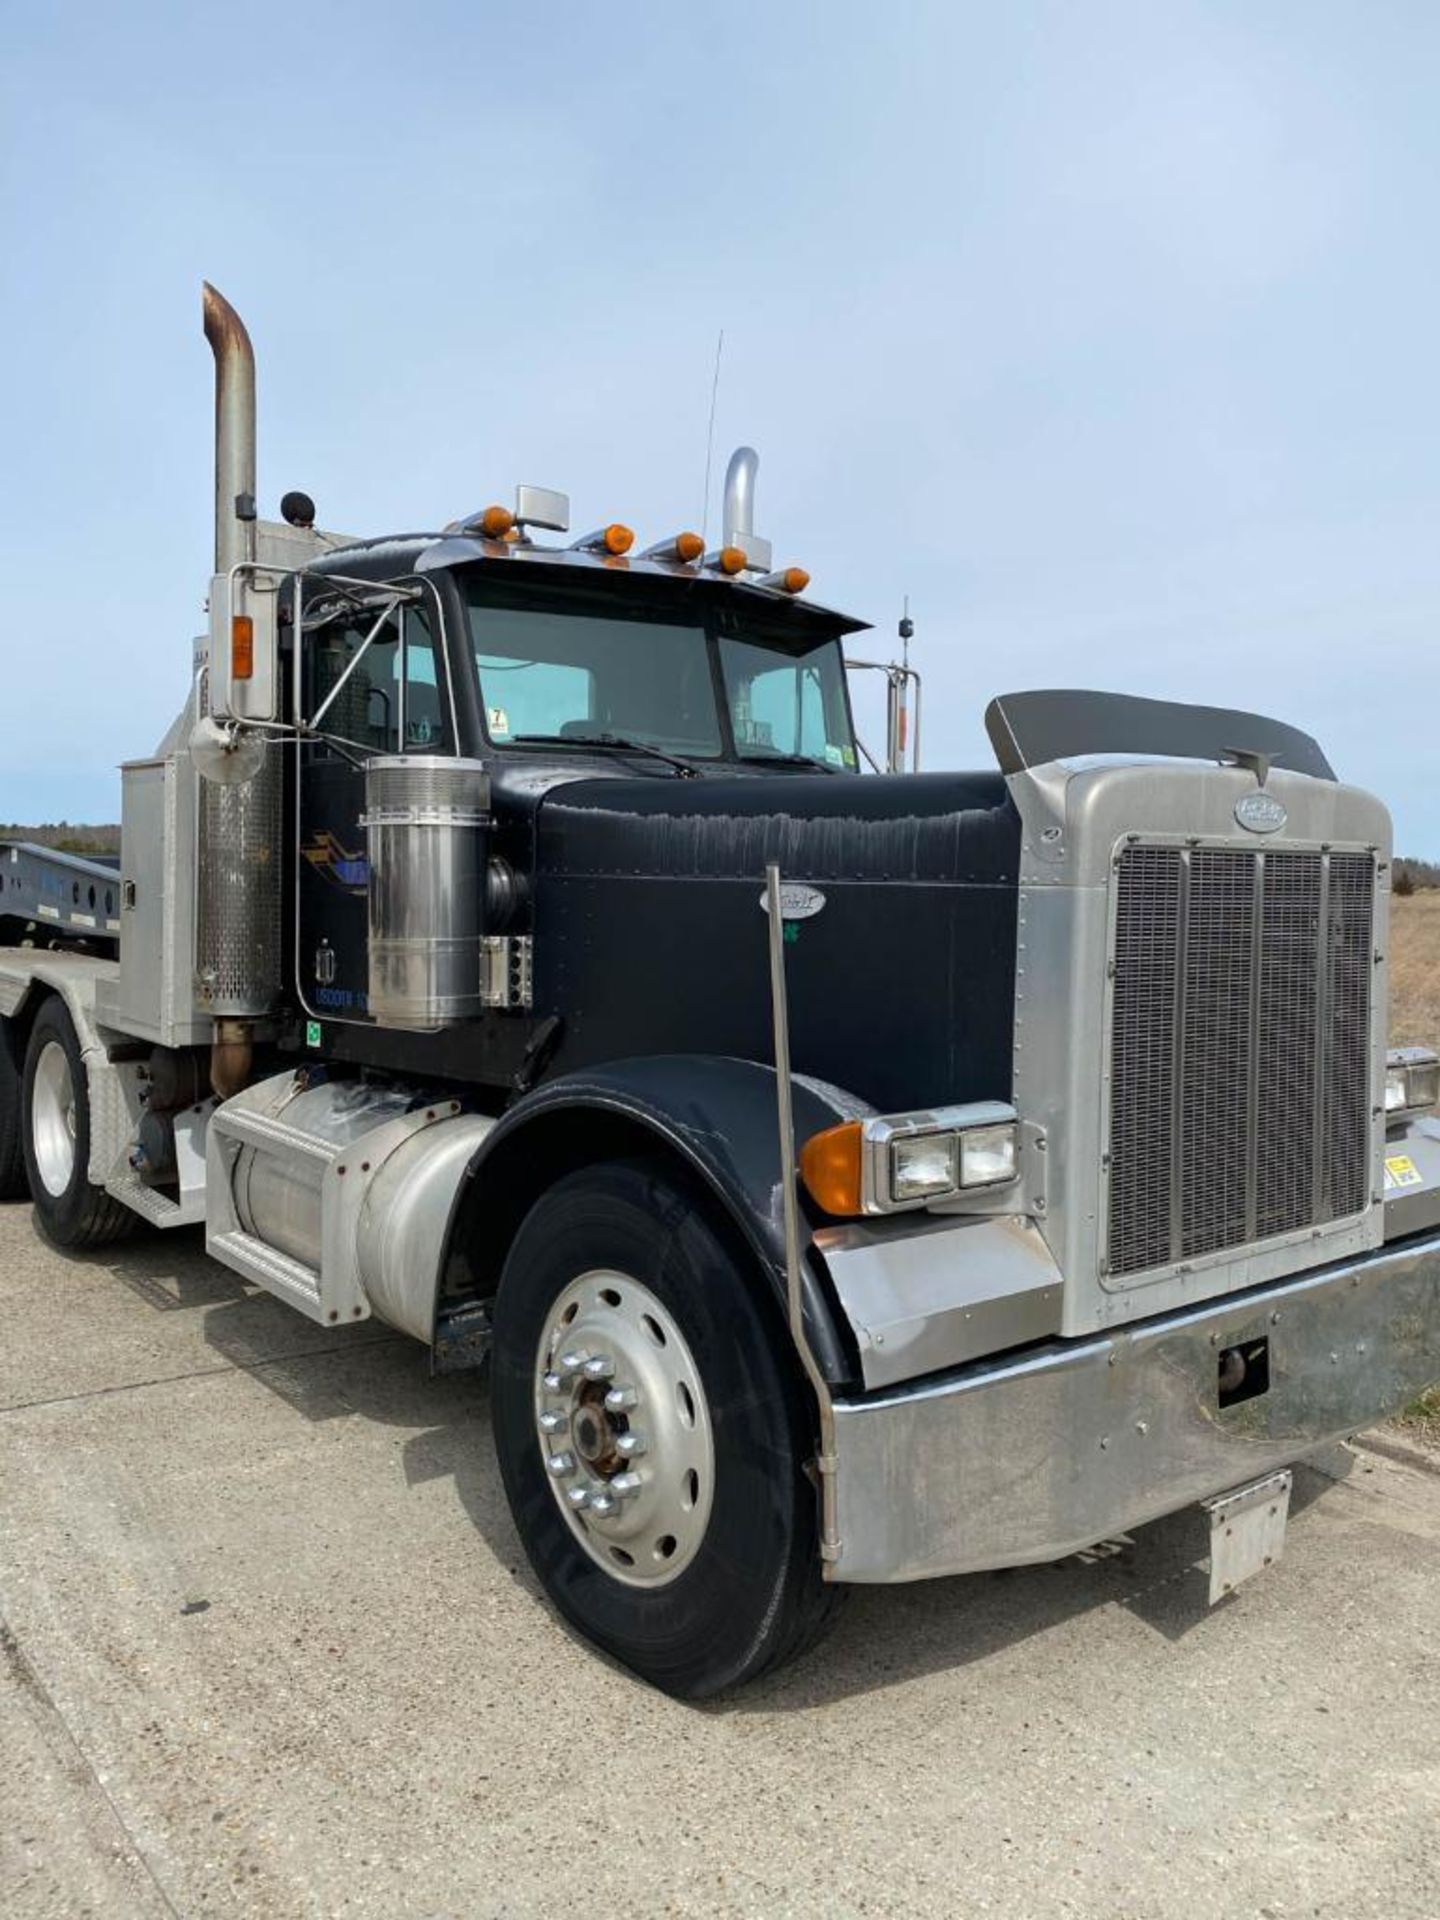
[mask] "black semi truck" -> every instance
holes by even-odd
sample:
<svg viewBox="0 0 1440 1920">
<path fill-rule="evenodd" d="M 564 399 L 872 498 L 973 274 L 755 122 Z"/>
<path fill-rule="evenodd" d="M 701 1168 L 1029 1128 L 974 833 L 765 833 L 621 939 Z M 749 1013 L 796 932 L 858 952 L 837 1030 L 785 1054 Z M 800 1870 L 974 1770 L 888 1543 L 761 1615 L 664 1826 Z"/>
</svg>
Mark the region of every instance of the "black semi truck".
<svg viewBox="0 0 1440 1920">
<path fill-rule="evenodd" d="M 810 1643 L 846 1587 L 1055 1559 L 1195 1502 L 1209 1509 L 1215 1597 L 1277 1557 L 1294 1464 L 1388 1413 L 1440 1373 L 1440 1061 L 1386 1050 L 1390 822 L 1379 801 L 1340 783 L 1312 738 L 1260 715 L 1077 692 L 1001 695 L 987 710 L 993 772 L 868 774 L 852 725 L 843 644 L 863 624 L 818 604 L 754 529 L 755 455 L 731 460 L 719 547 L 684 529 L 641 550 L 618 522 L 571 541 L 565 496 L 532 486 L 434 532 L 356 541 L 321 532 L 304 494 L 257 518 L 253 353 L 239 317 L 208 287 L 204 321 L 217 366 L 216 563 L 184 708 L 153 756 L 125 766 L 119 869 L 12 846 L 0 852 L 0 1185 L 60 1248 L 201 1223 L 214 1258 L 326 1325 L 378 1318 L 428 1344 L 436 1370 L 489 1365 L 496 1454 L 518 1531 L 546 1591 L 578 1629 L 659 1687 L 694 1698 L 744 1681 Z"/>
</svg>

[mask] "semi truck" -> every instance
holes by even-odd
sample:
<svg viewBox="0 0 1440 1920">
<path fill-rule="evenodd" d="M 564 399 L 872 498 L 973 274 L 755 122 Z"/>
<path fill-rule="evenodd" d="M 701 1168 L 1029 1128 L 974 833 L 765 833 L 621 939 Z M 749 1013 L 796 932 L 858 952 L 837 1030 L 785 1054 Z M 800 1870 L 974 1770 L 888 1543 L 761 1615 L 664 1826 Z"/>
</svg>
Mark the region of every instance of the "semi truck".
<svg viewBox="0 0 1440 1920">
<path fill-rule="evenodd" d="M 1227 1595 L 1281 1552 L 1294 1466 L 1388 1415 L 1440 1374 L 1440 1058 L 1386 1047 L 1390 819 L 1300 728 L 1258 714 L 1075 690 L 998 694 L 986 711 L 992 771 L 866 772 L 853 727 L 843 648 L 864 623 L 824 606 L 756 530 L 754 452 L 730 461 L 718 546 L 685 528 L 637 547 L 619 520 L 572 539 L 566 497 L 531 485 L 429 532 L 354 539 L 321 531 L 302 492 L 257 516 L 254 352 L 238 315 L 207 285 L 203 318 L 216 369 L 215 561 L 181 712 L 152 755 L 125 764 L 118 865 L 9 844 L 0 855 L 0 1194 L 30 1201 L 44 1237 L 79 1254 L 131 1231 L 200 1228 L 213 1258 L 330 1328 L 378 1320 L 426 1344 L 434 1372 L 488 1367 L 495 1454 L 517 1532 L 548 1596 L 579 1633 L 661 1689 L 693 1699 L 754 1679 L 815 1641 L 848 1587 L 1053 1561 L 1192 1506 L 1209 1517 L 1211 1598 Z"/>
</svg>

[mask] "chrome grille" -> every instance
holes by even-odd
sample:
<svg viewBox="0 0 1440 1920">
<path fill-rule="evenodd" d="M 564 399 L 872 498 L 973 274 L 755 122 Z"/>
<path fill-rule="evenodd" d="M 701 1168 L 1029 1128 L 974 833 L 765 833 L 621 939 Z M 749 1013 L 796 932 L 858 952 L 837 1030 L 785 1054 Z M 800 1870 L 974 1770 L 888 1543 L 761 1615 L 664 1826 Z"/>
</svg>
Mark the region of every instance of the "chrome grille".
<svg viewBox="0 0 1440 1920">
<path fill-rule="evenodd" d="M 1112 998 L 1107 1270 L 1114 1277 L 1134 1275 L 1353 1215 L 1366 1205 L 1370 1116 L 1370 1010 L 1374 866 L 1369 854 L 1234 848 L 1136 847 L 1126 848 L 1117 862 Z"/>
</svg>

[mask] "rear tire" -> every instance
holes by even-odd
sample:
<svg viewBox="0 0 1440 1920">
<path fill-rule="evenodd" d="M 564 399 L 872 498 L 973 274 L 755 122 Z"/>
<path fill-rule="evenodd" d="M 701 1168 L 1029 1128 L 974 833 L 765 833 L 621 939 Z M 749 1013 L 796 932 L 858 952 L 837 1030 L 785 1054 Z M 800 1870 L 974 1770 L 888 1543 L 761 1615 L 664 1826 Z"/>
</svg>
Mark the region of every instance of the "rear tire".
<svg viewBox="0 0 1440 1920">
<path fill-rule="evenodd" d="M 23 1056 L 14 1022 L 4 1018 L 0 1023 L 0 1202 L 22 1200 L 29 1192 L 23 1150 Z"/>
<path fill-rule="evenodd" d="M 581 1633 L 650 1683 L 677 1697 L 698 1699 L 746 1682 L 796 1656 L 826 1628 L 841 1595 L 820 1576 L 817 1494 L 805 1468 L 813 1449 L 813 1418 L 786 1352 L 786 1334 L 755 1276 L 735 1257 L 692 1197 L 646 1162 L 616 1162 L 572 1173 L 550 1189 L 523 1222 L 505 1265 L 496 1303 L 491 1410 L 500 1468 L 511 1510 L 531 1564 L 556 1607 Z M 587 1379 L 580 1350 L 610 1371 Z M 626 1410 L 600 1416 L 610 1388 Z M 555 1372 L 568 1347 L 571 1371 Z"/>
<path fill-rule="evenodd" d="M 37 1222 L 46 1239 L 61 1249 L 97 1247 L 122 1237 L 132 1230 L 137 1217 L 88 1179 L 90 1124 L 87 1074 L 72 1020 L 60 999 L 47 999 L 34 1020 L 26 1054 L 23 1083 L 22 1126 L 24 1161 Z"/>
</svg>

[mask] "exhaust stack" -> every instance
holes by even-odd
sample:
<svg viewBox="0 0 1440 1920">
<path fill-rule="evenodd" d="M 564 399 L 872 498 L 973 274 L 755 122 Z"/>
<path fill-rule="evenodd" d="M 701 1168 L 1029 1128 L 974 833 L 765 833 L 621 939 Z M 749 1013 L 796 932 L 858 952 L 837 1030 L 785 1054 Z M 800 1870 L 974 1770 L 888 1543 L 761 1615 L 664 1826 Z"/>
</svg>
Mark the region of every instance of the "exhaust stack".
<svg viewBox="0 0 1440 1920">
<path fill-rule="evenodd" d="M 195 1000 L 197 1009 L 217 1021 L 211 1083 L 222 1096 L 232 1093 L 248 1078 L 251 1063 L 249 1022 L 264 1016 L 273 1004 L 281 982 L 281 788 L 279 748 L 255 735 L 249 744 L 259 763 L 244 784 L 199 783 Z M 203 326 L 215 363 L 215 574 L 213 594 L 233 568 L 256 559 L 256 393 L 254 352 L 246 329 L 233 307 L 208 283 L 203 284 Z M 210 712 L 209 675 L 202 682 L 199 718 Z"/>
<path fill-rule="evenodd" d="M 768 573 L 772 565 L 771 543 L 754 534 L 755 489 L 760 457 L 752 447 L 740 446 L 732 455 L 727 467 L 723 500 L 722 529 L 722 550 L 743 554 L 745 571 Z"/>
<path fill-rule="evenodd" d="M 256 392 L 254 351 L 246 328 L 232 306 L 210 283 L 204 282 L 202 299 L 204 332 L 215 361 L 215 573 L 225 574 L 235 565 L 255 557 L 256 475 Z"/>
</svg>

